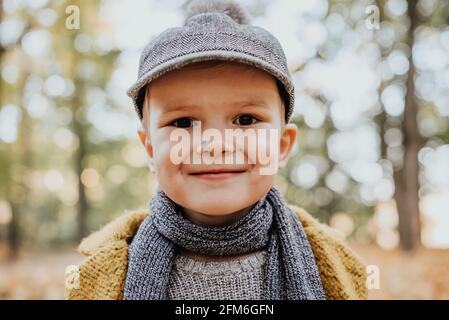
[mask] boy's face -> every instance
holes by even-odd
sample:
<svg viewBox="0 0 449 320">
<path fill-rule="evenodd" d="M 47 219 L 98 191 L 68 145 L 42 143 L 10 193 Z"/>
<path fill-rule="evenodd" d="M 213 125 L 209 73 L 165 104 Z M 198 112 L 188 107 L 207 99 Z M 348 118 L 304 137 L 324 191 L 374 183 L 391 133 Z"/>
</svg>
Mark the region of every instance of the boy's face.
<svg viewBox="0 0 449 320">
<path fill-rule="evenodd" d="M 265 195 L 273 185 L 277 169 L 283 167 L 287 161 L 296 137 L 296 127 L 291 124 L 285 124 L 285 112 L 274 77 L 263 71 L 243 64 L 233 63 L 224 63 L 212 68 L 201 68 L 189 66 L 166 74 L 153 81 L 147 91 L 143 113 L 143 129 L 139 129 L 138 134 L 146 149 L 161 188 L 172 200 L 191 213 L 210 216 L 226 216 L 249 208 Z M 240 144 L 235 139 L 230 143 L 225 138 L 225 129 L 241 129 L 243 133 L 250 129 L 265 129 L 267 133 L 263 138 L 257 137 L 257 145 L 265 155 L 275 151 L 277 159 L 275 171 L 270 174 L 261 174 L 263 166 L 248 143 Z M 186 132 L 192 137 L 195 129 L 203 134 L 213 128 L 215 133 L 220 133 L 223 139 L 205 138 L 198 140 L 190 139 L 188 144 L 184 139 L 181 161 L 174 161 L 174 148 L 180 148 L 180 140 L 172 141 L 175 130 Z M 269 144 L 270 130 L 277 132 L 275 146 L 270 145 L 270 150 L 266 149 Z M 222 159 L 221 163 L 216 161 L 218 156 Z M 215 162 L 209 162 L 212 156 Z M 229 165 L 229 159 L 235 159 Z M 204 160 L 207 154 L 209 161 Z"/>
</svg>

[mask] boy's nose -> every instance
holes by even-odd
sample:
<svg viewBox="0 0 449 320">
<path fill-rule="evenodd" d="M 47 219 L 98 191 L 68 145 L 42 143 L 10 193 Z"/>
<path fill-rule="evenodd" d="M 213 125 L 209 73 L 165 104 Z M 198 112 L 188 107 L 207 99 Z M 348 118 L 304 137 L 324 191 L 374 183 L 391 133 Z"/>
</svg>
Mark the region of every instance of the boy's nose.
<svg viewBox="0 0 449 320">
<path fill-rule="evenodd" d="M 212 156 L 216 156 L 215 152 L 218 152 L 222 154 L 231 153 L 231 155 L 234 151 L 234 147 L 232 141 L 227 141 L 223 138 L 223 134 L 221 139 L 219 139 L 215 138 L 208 141 L 203 141 L 197 146 L 196 150 L 199 154 L 208 153 Z"/>
</svg>

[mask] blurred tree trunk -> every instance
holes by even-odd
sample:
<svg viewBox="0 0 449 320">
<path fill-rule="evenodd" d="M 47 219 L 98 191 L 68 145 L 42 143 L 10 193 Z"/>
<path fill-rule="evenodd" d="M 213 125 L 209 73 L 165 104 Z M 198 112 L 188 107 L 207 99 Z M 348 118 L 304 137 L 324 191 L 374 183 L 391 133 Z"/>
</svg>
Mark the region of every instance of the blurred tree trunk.
<svg viewBox="0 0 449 320">
<path fill-rule="evenodd" d="M 17 257 L 21 241 L 20 224 L 21 218 L 28 208 L 28 203 L 29 189 L 27 182 L 28 171 L 32 164 L 32 153 L 30 149 L 30 140 L 32 128 L 32 123 L 26 110 L 22 104 L 22 117 L 19 125 L 18 134 L 19 132 L 18 138 L 14 145 L 15 150 L 13 158 L 12 173 L 12 180 L 9 197 L 11 200 L 12 215 L 11 220 L 8 226 L 8 236 L 9 258 L 13 259 Z M 24 81 L 19 86 L 20 90 L 17 90 L 20 101 L 22 101 L 22 94 L 24 85 Z"/>
<path fill-rule="evenodd" d="M 70 102 L 70 107 L 73 114 L 72 128 L 74 133 L 78 139 L 78 147 L 74 159 L 74 168 L 77 176 L 78 190 L 77 215 L 77 240 L 79 241 L 87 235 L 87 216 L 89 207 L 86 195 L 86 188 L 82 181 L 82 174 L 84 170 L 84 163 L 87 152 L 87 143 L 88 143 L 86 135 L 87 128 L 84 124 L 85 95 L 84 84 L 83 80 L 79 78 L 76 72 L 76 68 L 83 58 L 81 54 L 74 46 L 74 42 L 78 32 L 77 30 L 70 30 L 70 68 L 70 73 L 69 77 L 73 80 L 75 87 L 75 93 Z"/>
<path fill-rule="evenodd" d="M 75 80 L 75 85 L 77 92 L 72 102 L 72 109 L 74 113 L 73 125 L 72 126 L 75 134 L 78 138 L 79 143 L 75 158 L 75 171 L 78 178 L 78 192 L 77 215 L 77 221 L 78 225 L 77 230 L 77 240 L 79 241 L 87 235 L 87 221 L 88 203 L 86 197 L 86 190 L 81 178 L 84 168 L 83 161 L 86 154 L 86 142 L 85 131 L 79 118 L 81 113 L 79 111 L 82 106 L 81 95 L 82 95 L 81 84 Z"/>
<path fill-rule="evenodd" d="M 403 165 L 400 170 L 394 172 L 395 188 L 395 193 L 394 197 L 396 202 L 399 218 L 399 225 L 400 245 L 403 250 L 410 251 L 420 245 L 420 235 L 421 227 L 420 223 L 419 198 L 419 185 L 418 176 L 419 170 L 418 155 L 421 145 L 417 124 L 417 108 L 415 99 L 414 84 L 414 79 L 415 71 L 413 61 L 413 55 L 414 33 L 417 23 L 416 2 L 411 0 L 408 4 L 408 13 L 410 21 L 410 27 L 407 40 L 407 44 L 410 49 L 409 64 L 409 69 L 407 77 L 407 91 L 405 99 L 405 105 L 404 116 L 402 124 L 402 131 L 404 139 L 404 148 Z"/>
</svg>

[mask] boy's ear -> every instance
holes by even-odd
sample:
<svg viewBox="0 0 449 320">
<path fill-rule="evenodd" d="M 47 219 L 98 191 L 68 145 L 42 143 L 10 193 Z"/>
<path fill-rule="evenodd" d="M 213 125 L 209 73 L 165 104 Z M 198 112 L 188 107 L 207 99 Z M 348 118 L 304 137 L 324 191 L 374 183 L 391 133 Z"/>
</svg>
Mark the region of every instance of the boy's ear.
<svg viewBox="0 0 449 320">
<path fill-rule="evenodd" d="M 139 138 L 145 149 L 148 156 L 148 166 L 151 172 L 154 172 L 153 153 L 153 148 L 151 142 L 148 135 L 147 134 L 145 129 L 144 129 L 142 125 L 137 131 Z"/>
<path fill-rule="evenodd" d="M 287 163 L 289 159 L 290 154 L 296 141 L 297 133 L 297 126 L 291 123 L 287 123 L 282 131 L 282 132 L 279 149 L 279 160 L 278 158 L 279 169 L 280 169 L 284 168 Z"/>
</svg>

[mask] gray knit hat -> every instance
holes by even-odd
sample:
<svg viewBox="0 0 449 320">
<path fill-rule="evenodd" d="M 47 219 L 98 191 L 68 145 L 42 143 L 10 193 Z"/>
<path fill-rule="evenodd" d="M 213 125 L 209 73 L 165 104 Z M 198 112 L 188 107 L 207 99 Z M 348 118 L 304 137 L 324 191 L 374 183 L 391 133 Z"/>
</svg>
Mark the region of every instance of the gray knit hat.
<svg viewBox="0 0 449 320">
<path fill-rule="evenodd" d="M 278 40 L 268 31 L 260 27 L 250 25 L 247 13 L 236 2 L 221 0 L 194 0 L 188 9 L 184 26 L 167 29 L 149 42 L 142 52 L 139 63 L 138 80 L 128 89 L 127 93 L 133 100 L 134 106 L 141 120 L 146 86 L 153 80 L 168 72 L 199 61 L 217 60 L 239 62 L 264 70 L 276 78 L 286 107 L 285 117 L 288 122 L 293 111 L 294 105 L 294 86 L 287 65 L 285 54 Z"/>
</svg>

